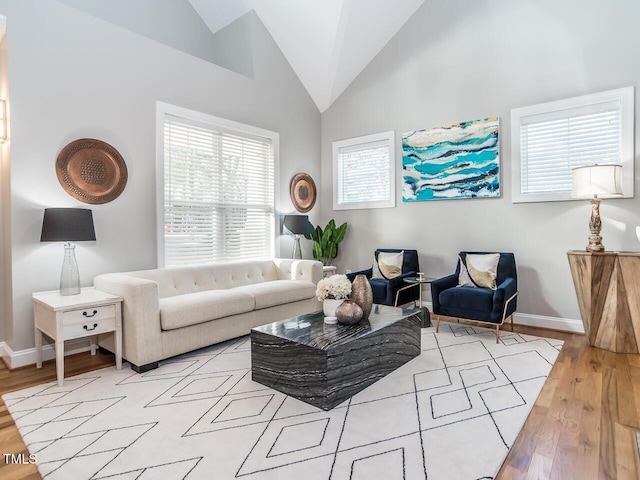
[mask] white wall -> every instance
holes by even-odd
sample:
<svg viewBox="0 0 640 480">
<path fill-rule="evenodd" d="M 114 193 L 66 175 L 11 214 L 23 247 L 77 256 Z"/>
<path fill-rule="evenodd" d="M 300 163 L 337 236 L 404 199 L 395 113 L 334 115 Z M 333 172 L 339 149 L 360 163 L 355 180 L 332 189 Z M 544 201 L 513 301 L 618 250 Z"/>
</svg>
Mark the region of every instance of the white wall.
<svg viewBox="0 0 640 480">
<path fill-rule="evenodd" d="M 593 0 L 480 1 L 450 0 L 443 2 L 426 2 L 330 109 L 322 114 L 322 209 L 324 217 L 349 222 L 350 227 L 337 262 L 340 269 L 358 269 L 370 266 L 375 247 L 418 248 L 421 268 L 429 276 L 440 276 L 453 272 L 457 252 L 464 249 L 514 251 L 519 274 L 519 313 L 579 320 L 580 316 L 566 255 L 567 250 L 584 249 L 587 243 L 590 207 L 587 201 L 522 204 L 511 204 L 510 109 L 640 83 L 640 30 L 636 27 L 640 14 L 640 3 L 630 1 L 604 2 Z M 409 203 L 401 202 L 401 133 L 496 115 L 500 116 L 501 170 L 501 198 L 428 201 Z M 396 130 L 397 205 L 395 209 L 332 211 L 332 141 L 387 130 Z M 636 199 L 605 200 L 601 207 L 604 243 L 608 250 L 640 250 L 638 234 L 640 227 L 640 189 L 636 180 Z M 636 122 L 636 140 L 640 129 L 640 122 Z M 636 91 L 636 105 L 640 100 L 640 93 Z"/>
<path fill-rule="evenodd" d="M 288 190 L 289 180 L 297 171 L 305 171 L 319 179 L 320 114 L 264 27 L 253 14 L 243 19 L 254 23 L 253 78 L 248 78 L 138 35 L 52 0 L 24 1 L 16 2 L 0 0 L 0 14 L 6 15 L 12 109 L 11 130 L 11 220 L 12 240 L 10 261 L 13 266 L 13 309 L 6 342 L 15 351 L 33 347 L 32 291 L 57 289 L 63 253 L 62 244 L 39 244 L 43 208 L 51 207 L 89 206 L 77 202 L 64 192 L 56 178 L 55 161 L 60 150 L 71 141 L 85 137 L 98 138 L 111 144 L 121 153 L 128 167 L 129 179 L 123 194 L 111 203 L 92 206 L 98 241 L 78 244 L 76 252 L 83 285 L 90 285 L 94 276 L 104 272 L 156 267 L 155 183 L 155 101 L 160 101 L 280 132 L 280 158 L 277 206 L 283 214 L 292 211 Z M 291 240 L 287 238 L 277 242 L 285 255 L 289 254 Z"/>
<path fill-rule="evenodd" d="M 0 298 L 6 300 L 0 303 L 0 344 L 4 342 L 5 336 L 5 319 L 10 317 L 10 310 L 11 302 L 7 301 L 10 294 L 11 274 L 10 253 L 10 230 L 6 221 L 10 216 L 9 175 L 9 141 L 0 145 Z M 6 19 L 0 15 L 0 100 L 9 101 L 8 78 L 8 62 L 7 41 L 4 32 Z M 7 106 L 7 113 L 10 107 Z"/>
</svg>

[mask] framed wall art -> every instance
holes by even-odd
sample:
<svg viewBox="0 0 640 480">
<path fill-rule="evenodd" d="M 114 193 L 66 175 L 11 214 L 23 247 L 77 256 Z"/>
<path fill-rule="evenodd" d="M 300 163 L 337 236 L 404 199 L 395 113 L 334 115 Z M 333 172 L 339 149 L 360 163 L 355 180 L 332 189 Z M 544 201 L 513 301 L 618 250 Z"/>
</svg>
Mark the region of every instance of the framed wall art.
<svg viewBox="0 0 640 480">
<path fill-rule="evenodd" d="M 436 128 L 420 130 L 404 133 L 402 139 L 403 192 L 402 197 L 404 202 L 444 199 L 500 197 L 499 178 L 499 117 L 490 117 Z"/>
</svg>

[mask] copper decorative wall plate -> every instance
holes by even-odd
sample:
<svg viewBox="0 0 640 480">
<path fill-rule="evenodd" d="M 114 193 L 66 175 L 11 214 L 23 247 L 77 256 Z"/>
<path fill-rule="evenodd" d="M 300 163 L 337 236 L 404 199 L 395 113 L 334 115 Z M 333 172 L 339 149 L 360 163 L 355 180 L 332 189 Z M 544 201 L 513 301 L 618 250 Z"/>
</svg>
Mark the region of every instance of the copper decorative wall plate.
<svg viewBox="0 0 640 480">
<path fill-rule="evenodd" d="M 73 197 L 85 203 L 94 204 L 101 204 L 110 202 L 119 196 L 125 188 L 128 177 L 127 167 L 120 153 L 113 147 L 105 142 L 95 139 L 86 138 L 75 140 L 64 147 L 58 156 L 56 164 L 56 171 L 59 182 L 67 193 Z"/>
<path fill-rule="evenodd" d="M 296 210 L 302 213 L 306 213 L 312 209 L 315 203 L 317 194 L 316 190 L 316 186 L 311 176 L 305 173 L 297 173 L 292 179 L 290 185 L 290 193 L 291 199 Z"/>
</svg>

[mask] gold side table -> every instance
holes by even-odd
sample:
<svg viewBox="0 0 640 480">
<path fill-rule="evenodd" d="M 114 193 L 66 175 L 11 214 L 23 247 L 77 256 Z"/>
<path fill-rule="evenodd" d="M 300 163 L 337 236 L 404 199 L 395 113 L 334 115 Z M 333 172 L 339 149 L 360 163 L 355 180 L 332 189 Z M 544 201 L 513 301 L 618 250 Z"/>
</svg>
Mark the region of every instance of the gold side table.
<svg viewBox="0 0 640 480">
<path fill-rule="evenodd" d="M 423 306 L 422 285 L 431 283 L 436 278 L 426 277 L 420 277 L 408 277 L 402 280 L 408 285 L 397 290 L 395 299 L 394 306 L 398 306 L 399 293 L 410 288 L 419 287 L 419 292 L 418 307 L 421 313 L 420 314 L 422 321 L 422 328 L 430 327 L 431 325 L 429 310 Z"/>
</svg>

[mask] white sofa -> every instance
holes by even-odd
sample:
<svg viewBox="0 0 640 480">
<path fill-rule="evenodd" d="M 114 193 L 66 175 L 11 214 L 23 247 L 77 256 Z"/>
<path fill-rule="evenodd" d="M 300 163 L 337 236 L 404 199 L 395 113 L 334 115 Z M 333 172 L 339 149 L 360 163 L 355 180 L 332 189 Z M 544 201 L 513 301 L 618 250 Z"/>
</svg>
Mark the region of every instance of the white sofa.
<svg viewBox="0 0 640 480">
<path fill-rule="evenodd" d="M 311 260 L 276 259 L 264 261 L 250 261 L 103 274 L 94 278 L 95 289 L 123 296 L 123 355 L 135 371 L 143 372 L 157 367 L 160 360 L 248 334 L 253 327 L 319 310 L 323 307 L 315 296 L 316 285 L 323 275 L 322 263 Z M 99 339 L 102 347 L 114 351 L 112 335 Z"/>
</svg>

